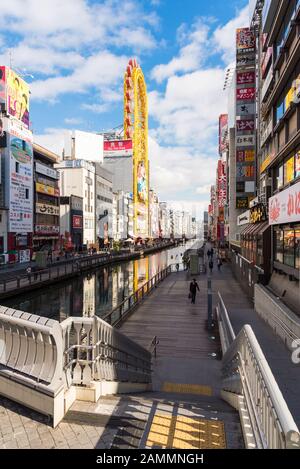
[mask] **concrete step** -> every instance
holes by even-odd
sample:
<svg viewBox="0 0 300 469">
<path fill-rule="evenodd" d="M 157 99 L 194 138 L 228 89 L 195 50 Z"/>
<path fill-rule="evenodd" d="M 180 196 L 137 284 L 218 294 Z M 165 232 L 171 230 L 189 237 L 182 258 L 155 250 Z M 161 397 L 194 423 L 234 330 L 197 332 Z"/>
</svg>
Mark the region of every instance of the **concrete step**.
<svg viewBox="0 0 300 469">
<path fill-rule="evenodd" d="M 159 392 L 148 392 L 136 394 L 117 396 L 109 396 L 101 397 L 97 403 L 78 401 L 71 407 L 64 420 L 69 423 L 73 424 L 104 428 L 103 437 L 109 448 L 120 449 L 157 447 L 162 448 L 195 448 L 193 449 L 218 447 L 231 448 L 244 448 L 243 440 L 238 413 L 226 403 L 216 396 L 198 396 Z M 110 445 L 106 442 L 110 434 Z"/>
</svg>

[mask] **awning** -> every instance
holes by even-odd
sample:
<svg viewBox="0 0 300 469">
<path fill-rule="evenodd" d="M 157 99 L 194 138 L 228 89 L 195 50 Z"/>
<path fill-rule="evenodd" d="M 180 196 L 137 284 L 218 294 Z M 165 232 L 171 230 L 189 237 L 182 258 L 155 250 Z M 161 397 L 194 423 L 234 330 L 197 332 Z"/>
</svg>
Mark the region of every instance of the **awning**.
<svg viewBox="0 0 300 469">
<path fill-rule="evenodd" d="M 254 234 L 255 236 L 259 236 L 263 235 L 263 234 L 270 226 L 268 221 L 266 221 L 264 222 L 258 223 L 258 225 L 259 225 L 257 230 L 256 230 Z"/>
<path fill-rule="evenodd" d="M 253 226 L 252 224 L 248 224 L 241 232 L 240 235 L 243 236 L 247 235 L 251 230 Z"/>
</svg>

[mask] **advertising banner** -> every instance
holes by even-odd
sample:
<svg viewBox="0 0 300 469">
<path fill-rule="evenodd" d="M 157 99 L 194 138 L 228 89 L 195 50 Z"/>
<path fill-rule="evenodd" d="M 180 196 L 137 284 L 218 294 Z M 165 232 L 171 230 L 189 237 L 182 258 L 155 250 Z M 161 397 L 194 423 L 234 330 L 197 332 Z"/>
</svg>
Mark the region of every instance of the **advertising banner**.
<svg viewBox="0 0 300 469">
<path fill-rule="evenodd" d="M 114 140 L 110 141 L 104 141 L 104 157 L 109 157 L 113 156 L 117 157 L 124 156 L 132 156 L 133 152 L 132 140 Z"/>
<path fill-rule="evenodd" d="M 255 72 L 253 71 L 247 71 L 243 72 L 238 72 L 237 75 L 237 85 L 250 84 L 255 84 Z"/>
<path fill-rule="evenodd" d="M 237 224 L 238 226 L 242 226 L 249 223 L 250 221 L 250 210 L 247 210 L 247 211 L 240 215 L 237 219 Z"/>
<path fill-rule="evenodd" d="M 59 189 L 57 188 L 40 183 L 37 182 L 36 185 L 36 190 L 37 192 L 53 196 L 57 196 L 57 198 L 60 194 Z"/>
<path fill-rule="evenodd" d="M 242 103 L 237 103 L 236 110 L 236 115 L 240 117 L 245 116 L 250 116 L 255 114 L 255 104 L 253 103 L 246 103 L 240 104 Z"/>
<path fill-rule="evenodd" d="M 227 189 L 226 168 L 225 163 L 220 160 L 218 162 L 218 206 L 223 208 L 226 203 L 227 191 Z"/>
<path fill-rule="evenodd" d="M 244 120 L 237 120 L 236 123 L 236 127 L 237 131 L 251 131 L 253 132 L 255 128 L 255 124 L 254 120 L 242 119 Z"/>
<path fill-rule="evenodd" d="M 79 215 L 73 215 L 72 220 L 72 225 L 73 229 L 81 229 L 83 226 L 83 217 Z"/>
<path fill-rule="evenodd" d="M 238 101 L 253 101 L 255 98 L 255 87 L 243 87 L 245 88 L 240 88 L 236 90 L 236 97 Z"/>
<path fill-rule="evenodd" d="M 48 205 L 49 204 L 36 203 L 36 213 L 51 215 L 59 216 L 60 214 L 60 209 L 58 206 Z"/>
<path fill-rule="evenodd" d="M 242 53 L 250 53 L 255 51 L 255 37 L 250 28 L 238 28 L 236 31 L 236 46 L 237 54 Z"/>
<path fill-rule="evenodd" d="M 239 209 L 247 209 L 249 205 L 249 201 L 248 197 L 237 197 L 236 200 L 236 208 Z"/>
<path fill-rule="evenodd" d="M 29 87 L 27 83 L 12 70 L 6 66 L 6 79 L 7 101 L 7 113 L 11 116 L 17 119 L 23 123 L 29 129 Z"/>
<path fill-rule="evenodd" d="M 0 104 L 5 105 L 6 103 L 6 68 L 3 66 L 1 66 L 0 69 Z"/>
<path fill-rule="evenodd" d="M 254 150 L 240 150 L 236 152 L 236 161 L 241 163 L 248 162 L 254 162 L 255 154 Z"/>
<path fill-rule="evenodd" d="M 225 151 L 228 147 L 228 136 L 227 138 L 228 132 L 228 116 L 227 114 L 223 114 L 219 116 L 219 154 L 221 155 L 223 151 Z"/>
<path fill-rule="evenodd" d="M 269 224 L 272 225 L 296 222 L 300 221 L 300 181 L 298 183 L 280 192 L 274 196 L 269 199 Z"/>
<path fill-rule="evenodd" d="M 39 225 L 35 225 L 35 233 L 38 234 L 59 234 L 60 228 L 59 230 L 59 226 L 51 225 L 46 225 L 43 224 Z"/>
<path fill-rule="evenodd" d="M 10 181 L 8 190 L 9 194 L 9 232 L 24 233 L 28 233 L 32 232 L 33 218 L 33 151 L 32 144 L 11 135 L 10 137 L 9 154 L 9 181 Z"/>
</svg>

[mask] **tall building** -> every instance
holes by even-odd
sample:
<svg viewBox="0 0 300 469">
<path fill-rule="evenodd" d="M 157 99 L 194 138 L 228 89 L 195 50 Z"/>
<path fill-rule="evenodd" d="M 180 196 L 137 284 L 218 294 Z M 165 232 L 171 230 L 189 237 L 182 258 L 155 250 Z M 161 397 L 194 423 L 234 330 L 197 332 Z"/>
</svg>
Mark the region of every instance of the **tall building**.
<svg viewBox="0 0 300 469">
<path fill-rule="evenodd" d="M 73 195 L 68 196 L 60 197 L 60 227 L 61 245 L 66 249 L 74 249 L 78 251 L 82 248 L 83 242 L 83 198 Z"/>
<path fill-rule="evenodd" d="M 12 70 L 8 67 L 0 66 L 0 149 L 1 153 L 0 228 L 0 258 L 3 263 L 25 262 L 30 260 L 32 252 L 33 214 L 33 140 L 32 133 L 29 128 L 29 85 Z"/>
<path fill-rule="evenodd" d="M 59 156 L 35 143 L 33 144 L 34 165 L 34 221 L 33 248 L 36 252 L 43 249 L 48 250 L 59 249 L 60 229 L 59 177 L 59 173 L 53 166 L 58 162 Z"/>
<path fill-rule="evenodd" d="M 252 25 L 258 36 L 259 51 L 258 74 L 259 78 L 258 109 L 260 151 L 258 157 L 258 180 L 259 184 L 258 199 L 262 211 L 268 212 L 268 221 L 272 231 L 270 244 L 273 248 L 271 252 L 271 277 L 270 284 L 280 297 L 285 289 L 285 301 L 299 308 L 300 229 L 300 65 L 299 25 L 300 15 L 300 0 L 270 0 L 264 2 L 263 9 L 257 1 L 253 8 Z M 248 248 L 257 256 L 268 247 L 263 238 L 259 246 L 255 234 Z"/>
<path fill-rule="evenodd" d="M 62 197 L 74 195 L 83 198 L 83 243 L 87 248 L 96 246 L 96 236 L 95 193 L 95 166 L 90 162 L 83 160 L 65 160 L 55 166 L 60 174 L 60 194 Z"/>
<path fill-rule="evenodd" d="M 99 163 L 95 163 L 95 205 L 96 227 L 96 236 L 100 247 L 108 246 L 112 237 L 112 223 L 113 201 L 113 185 L 112 181 L 113 175 Z"/>
</svg>

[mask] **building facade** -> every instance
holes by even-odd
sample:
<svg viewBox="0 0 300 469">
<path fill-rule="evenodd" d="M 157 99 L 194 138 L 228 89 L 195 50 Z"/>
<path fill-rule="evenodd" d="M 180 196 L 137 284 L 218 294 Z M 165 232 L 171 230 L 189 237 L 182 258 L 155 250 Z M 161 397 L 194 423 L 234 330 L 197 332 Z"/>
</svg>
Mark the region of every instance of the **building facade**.
<svg viewBox="0 0 300 469">
<path fill-rule="evenodd" d="M 67 250 L 72 250 L 79 251 L 82 249 L 83 241 L 83 198 L 78 196 L 71 195 L 69 196 L 60 197 L 60 231 L 61 245 Z"/>
<path fill-rule="evenodd" d="M 33 147 L 34 163 L 34 220 L 33 247 L 34 251 L 47 250 L 54 250 L 59 248 L 60 230 L 60 209 L 59 198 L 60 194 L 59 187 L 59 172 L 53 167 L 58 161 L 58 156 L 37 144 L 34 143 Z"/>
</svg>

